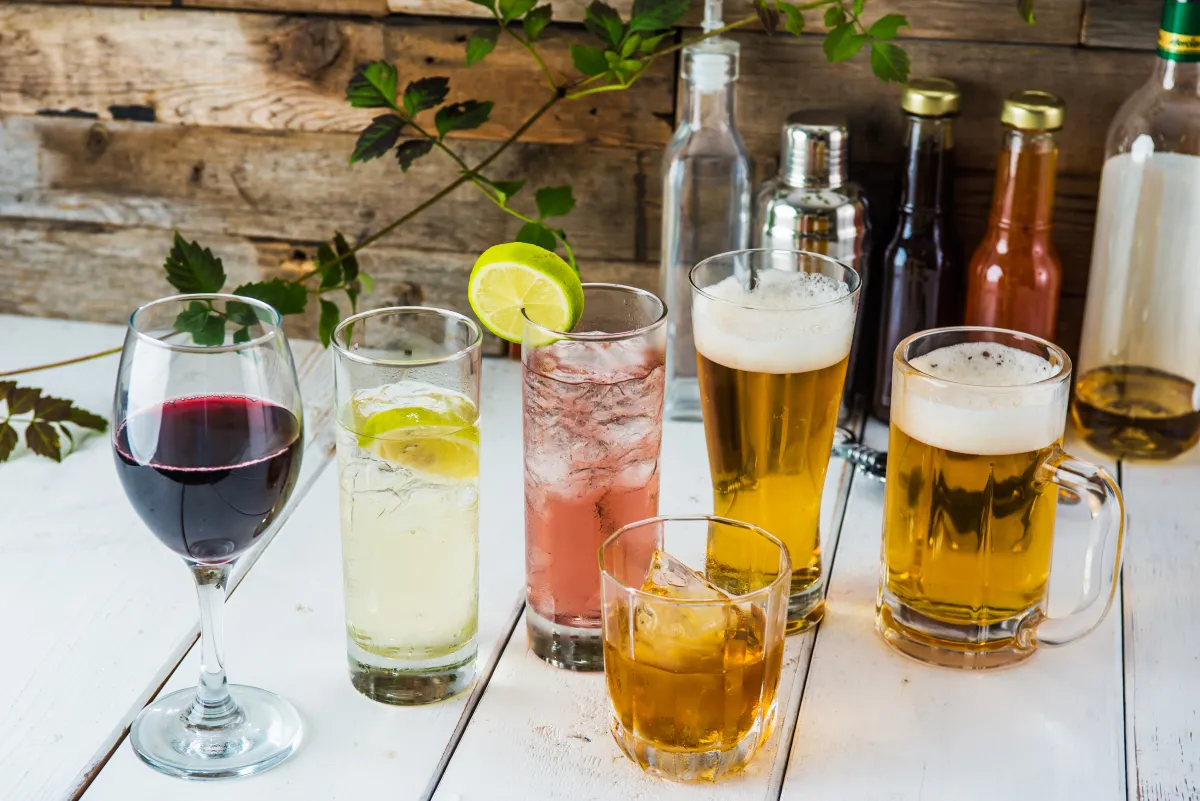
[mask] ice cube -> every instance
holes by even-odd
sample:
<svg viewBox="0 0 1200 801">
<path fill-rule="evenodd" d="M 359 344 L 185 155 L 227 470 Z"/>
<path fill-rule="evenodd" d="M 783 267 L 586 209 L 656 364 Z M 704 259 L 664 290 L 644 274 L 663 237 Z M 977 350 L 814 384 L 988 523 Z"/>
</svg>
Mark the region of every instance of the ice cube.
<svg viewBox="0 0 1200 801">
<path fill-rule="evenodd" d="M 675 672 L 716 672 L 722 669 L 727 640 L 736 634 L 738 620 L 735 606 L 725 603 L 733 598 L 670 554 L 657 549 L 641 591 L 664 598 L 662 602 L 639 599 L 635 613 L 634 648 L 636 661 Z M 712 605 L 671 603 L 672 600 L 715 601 Z"/>
</svg>

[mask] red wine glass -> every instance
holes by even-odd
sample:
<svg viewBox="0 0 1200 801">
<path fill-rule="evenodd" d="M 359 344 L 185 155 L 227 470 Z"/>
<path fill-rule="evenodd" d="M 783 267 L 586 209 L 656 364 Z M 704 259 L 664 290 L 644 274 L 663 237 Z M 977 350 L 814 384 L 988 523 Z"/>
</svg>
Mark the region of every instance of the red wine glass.
<svg viewBox="0 0 1200 801">
<path fill-rule="evenodd" d="M 130 502 L 152 533 L 185 560 L 196 582 L 201 612 L 201 667 L 199 688 L 167 694 L 146 707 L 131 724 L 130 741 L 136 753 L 149 765 L 169 775 L 197 779 L 212 779 L 257 773 L 283 761 L 298 747 L 304 729 L 299 714 L 288 701 L 258 688 L 227 684 L 223 650 L 223 607 L 228 579 L 238 558 L 262 539 L 287 502 L 300 469 L 303 444 L 301 399 L 292 357 L 277 311 L 265 303 L 227 294 L 173 296 L 144 305 L 132 314 L 124 344 L 115 395 L 112 431 L 116 468 Z"/>
</svg>

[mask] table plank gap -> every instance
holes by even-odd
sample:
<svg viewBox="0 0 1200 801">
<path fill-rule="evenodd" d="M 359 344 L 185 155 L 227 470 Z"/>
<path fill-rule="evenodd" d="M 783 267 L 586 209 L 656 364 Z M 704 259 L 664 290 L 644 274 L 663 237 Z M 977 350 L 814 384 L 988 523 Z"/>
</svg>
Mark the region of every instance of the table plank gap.
<svg viewBox="0 0 1200 801">
<path fill-rule="evenodd" d="M 500 659 L 517 628 L 518 623 L 522 620 L 525 604 L 523 588 L 518 594 L 507 629 L 507 634 L 502 637 L 498 646 L 482 670 L 472 691 L 462 716 L 452 734 L 428 786 L 422 796 L 423 800 L 431 799 L 435 793 L 450 760 L 474 714 L 499 663 Z"/>
</svg>

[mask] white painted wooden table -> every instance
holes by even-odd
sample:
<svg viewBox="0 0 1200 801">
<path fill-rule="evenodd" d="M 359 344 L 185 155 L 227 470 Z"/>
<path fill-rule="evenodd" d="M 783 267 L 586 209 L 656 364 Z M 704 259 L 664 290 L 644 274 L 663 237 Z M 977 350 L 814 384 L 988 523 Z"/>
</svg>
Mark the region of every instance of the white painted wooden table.
<svg viewBox="0 0 1200 801">
<path fill-rule="evenodd" d="M 20 451 L 0 471 L 0 800 L 85 799 L 437 799 L 443 801 L 652 799 L 828 801 L 1007 801 L 1011 799 L 1178 801 L 1200 799 L 1200 636 L 1194 622 L 1200 601 L 1200 451 L 1168 465 L 1121 464 L 1131 526 L 1120 604 L 1091 637 L 1006 672 L 971 675 L 921 666 L 891 653 L 874 634 L 872 622 L 882 509 L 882 487 L 833 463 L 825 492 L 822 522 L 832 566 L 827 617 L 816 632 L 789 640 L 780 701 L 786 715 L 774 738 L 744 774 L 716 785 L 674 785 L 647 778 L 620 754 L 608 733 L 603 677 L 558 671 L 531 657 L 524 642 L 522 501 L 518 364 L 488 360 L 484 373 L 480 645 L 481 677 L 472 693 L 425 708 L 391 708 L 368 701 L 351 689 L 345 667 L 336 484 L 331 462 L 331 387 L 327 357 L 309 342 L 293 343 L 302 377 L 308 433 L 303 477 L 278 532 L 245 565 L 229 603 L 226 638 L 231 679 L 280 691 L 299 706 L 309 727 L 303 750 L 280 768 L 250 779 L 204 784 L 167 779 L 141 764 L 126 743 L 126 726 L 148 698 L 195 682 L 197 611 L 184 566 L 143 528 L 118 485 L 106 436 L 91 436 L 61 466 Z M 0 316 L 0 372 L 120 344 L 120 327 Z M 662 472 L 663 513 L 709 509 L 707 463 L 699 424 L 666 423 Z M 100 413 L 109 411 L 116 356 L 20 378 Z M 1062 512 L 1054 567 L 1065 588 L 1077 573 L 1082 509 Z M 864 433 L 871 444 L 884 445 L 887 429 L 871 422 Z M 1054 609 L 1072 600 L 1053 594 Z"/>
</svg>

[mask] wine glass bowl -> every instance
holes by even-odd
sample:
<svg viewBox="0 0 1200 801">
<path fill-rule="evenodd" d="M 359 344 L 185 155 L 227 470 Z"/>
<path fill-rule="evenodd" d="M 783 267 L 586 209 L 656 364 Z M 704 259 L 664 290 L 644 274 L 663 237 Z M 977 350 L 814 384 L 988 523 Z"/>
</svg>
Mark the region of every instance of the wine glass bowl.
<svg viewBox="0 0 1200 801">
<path fill-rule="evenodd" d="M 291 353 L 276 310 L 259 301 L 226 294 L 170 296 L 141 307 L 131 316 L 121 358 L 114 402 L 112 441 L 117 472 L 131 504 L 155 537 L 185 560 L 196 581 L 201 610 L 201 675 L 198 689 L 174 692 L 147 706 L 131 725 L 130 739 L 135 752 L 150 765 L 167 774 L 196 780 L 254 774 L 277 764 L 295 751 L 304 733 L 300 716 L 288 701 L 266 691 L 226 683 L 222 645 L 224 596 L 236 559 L 261 540 L 287 504 L 300 470 L 303 446 L 302 403 Z"/>
</svg>

